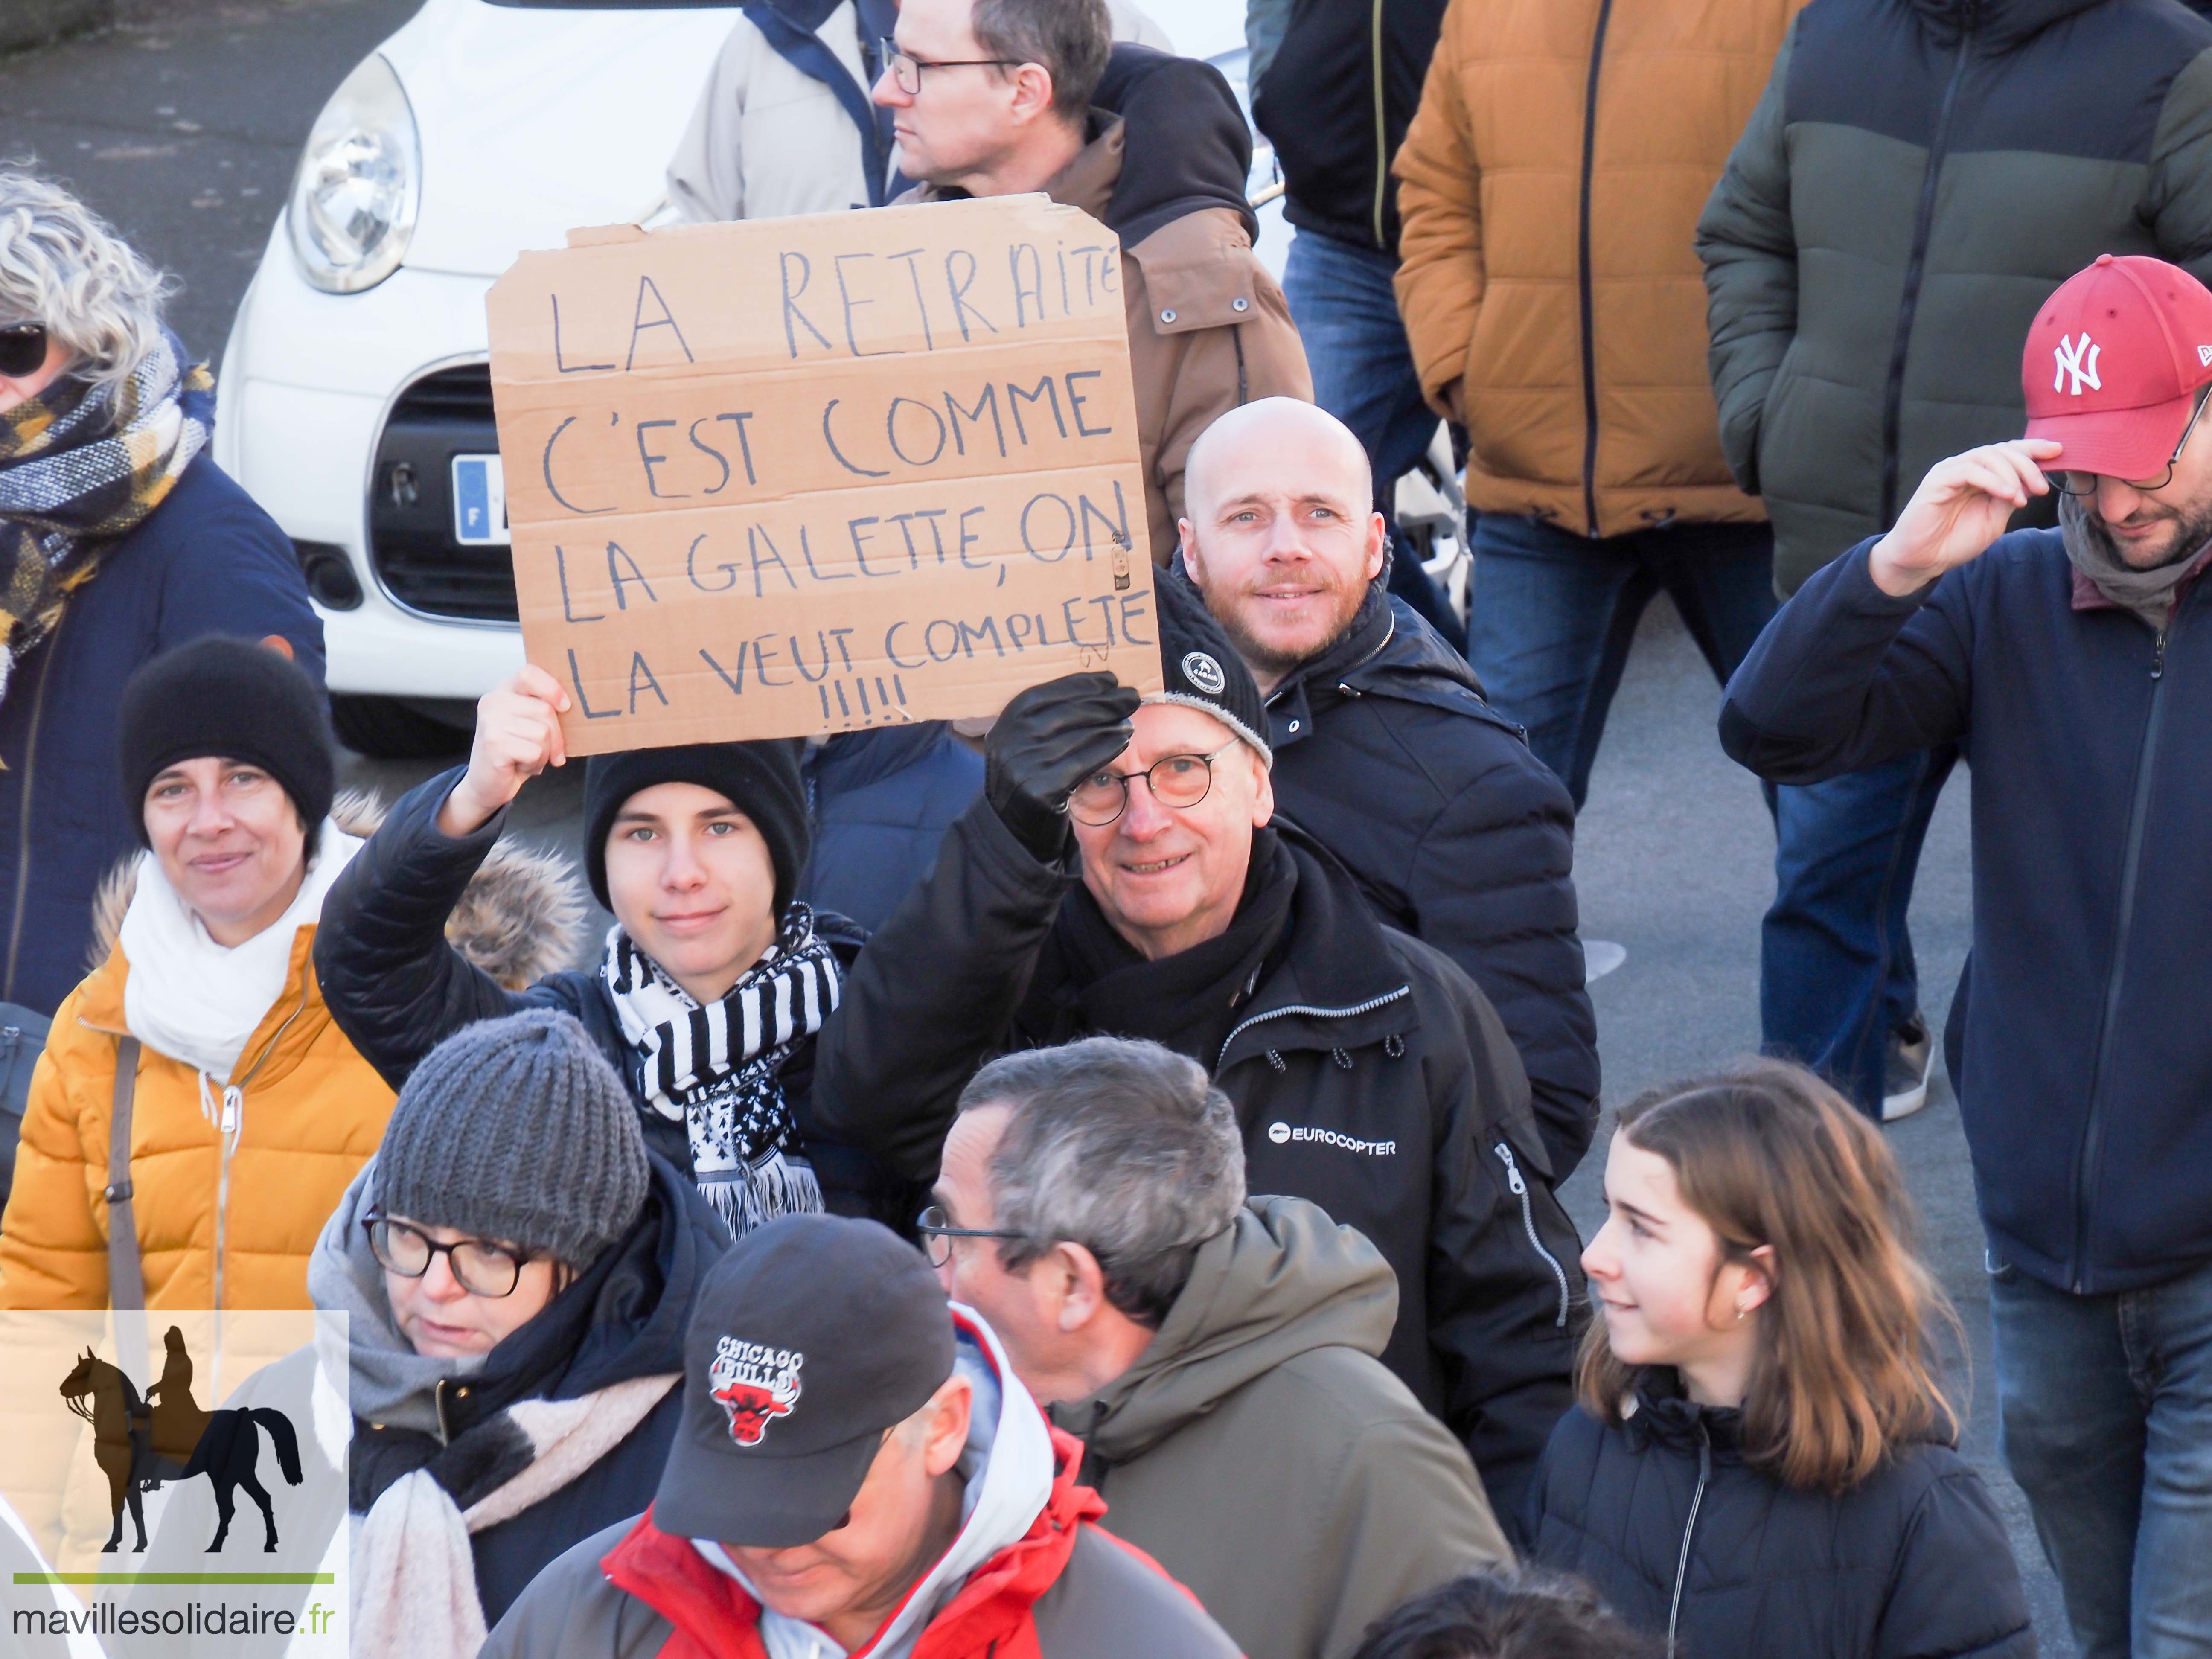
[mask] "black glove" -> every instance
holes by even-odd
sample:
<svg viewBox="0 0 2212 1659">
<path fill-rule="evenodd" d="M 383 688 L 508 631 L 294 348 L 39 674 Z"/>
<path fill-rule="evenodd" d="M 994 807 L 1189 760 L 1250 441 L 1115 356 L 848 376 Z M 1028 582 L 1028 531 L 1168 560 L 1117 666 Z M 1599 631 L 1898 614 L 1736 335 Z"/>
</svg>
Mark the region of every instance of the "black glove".
<svg viewBox="0 0 2212 1659">
<path fill-rule="evenodd" d="M 1110 763 L 1133 740 L 1132 716 L 1140 702 L 1139 694 L 1103 672 L 1071 675 L 1024 690 L 1010 701 L 986 738 L 985 794 L 1002 822 L 1040 862 L 1055 863 L 1066 855 L 1069 830 L 1066 808 L 1071 793 L 1085 778 Z"/>
</svg>

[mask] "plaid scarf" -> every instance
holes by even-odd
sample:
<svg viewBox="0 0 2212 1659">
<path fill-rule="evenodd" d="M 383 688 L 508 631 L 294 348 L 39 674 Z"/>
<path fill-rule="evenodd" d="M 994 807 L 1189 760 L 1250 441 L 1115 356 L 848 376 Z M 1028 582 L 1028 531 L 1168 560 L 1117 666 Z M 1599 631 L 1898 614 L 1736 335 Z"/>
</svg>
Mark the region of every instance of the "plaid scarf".
<svg viewBox="0 0 2212 1659">
<path fill-rule="evenodd" d="M 126 382 L 100 388 L 66 374 L 38 396 L 0 413 L 0 697 L 4 697 L 13 668 L 52 633 L 72 592 L 95 575 L 104 552 L 155 510 L 206 442 L 213 416 L 213 380 L 204 363 L 183 368 L 180 343 L 165 331 L 161 343 Z"/>
<path fill-rule="evenodd" d="M 617 926 L 610 930 L 602 971 L 626 1041 L 641 1054 L 647 1103 L 663 1117 L 686 1123 L 696 1183 L 738 1237 L 781 1214 L 823 1210 L 819 1185 L 804 1158 L 778 1073 L 797 1046 L 818 1030 L 840 999 L 841 970 L 830 947 L 814 934 L 811 908 L 796 902 L 788 908 L 777 943 L 720 1000 L 701 1006 Z"/>
</svg>

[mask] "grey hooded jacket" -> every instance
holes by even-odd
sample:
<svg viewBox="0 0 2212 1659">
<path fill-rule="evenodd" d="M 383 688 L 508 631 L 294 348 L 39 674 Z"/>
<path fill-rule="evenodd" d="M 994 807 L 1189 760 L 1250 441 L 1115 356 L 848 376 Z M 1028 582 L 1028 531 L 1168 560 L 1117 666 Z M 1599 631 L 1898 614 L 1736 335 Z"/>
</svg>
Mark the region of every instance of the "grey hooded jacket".
<svg viewBox="0 0 2212 1659">
<path fill-rule="evenodd" d="M 1265 1196 L 1252 1200 L 1232 1227 L 1200 1247 L 1190 1279 L 1138 1364 L 1091 1397 L 1054 1407 L 1054 1421 L 1087 1444 L 1082 1479 L 1108 1500 L 1105 1528 L 1149 1553 L 1195 1595 L 1250 1659 L 1337 1659 L 1357 1647 L 1366 1626 L 1407 1599 L 1482 1565 L 1510 1560 L 1510 1553 L 1463 1447 L 1378 1360 L 1395 1320 L 1397 1290 L 1392 1272 L 1371 1243 L 1304 1199 Z"/>
</svg>

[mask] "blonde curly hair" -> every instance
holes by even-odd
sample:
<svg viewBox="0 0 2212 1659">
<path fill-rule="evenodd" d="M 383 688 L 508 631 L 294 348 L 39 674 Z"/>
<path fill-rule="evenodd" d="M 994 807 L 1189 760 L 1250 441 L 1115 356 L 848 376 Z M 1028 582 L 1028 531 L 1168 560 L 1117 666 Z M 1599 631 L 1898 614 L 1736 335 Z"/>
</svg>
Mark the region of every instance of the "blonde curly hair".
<svg viewBox="0 0 2212 1659">
<path fill-rule="evenodd" d="M 161 343 L 163 305 L 172 290 L 170 279 L 125 242 L 107 223 L 68 191 L 25 172 L 0 169 L 0 326 L 25 322 L 41 323 L 72 356 L 71 374 L 96 387 L 112 388 L 127 381 Z"/>
</svg>

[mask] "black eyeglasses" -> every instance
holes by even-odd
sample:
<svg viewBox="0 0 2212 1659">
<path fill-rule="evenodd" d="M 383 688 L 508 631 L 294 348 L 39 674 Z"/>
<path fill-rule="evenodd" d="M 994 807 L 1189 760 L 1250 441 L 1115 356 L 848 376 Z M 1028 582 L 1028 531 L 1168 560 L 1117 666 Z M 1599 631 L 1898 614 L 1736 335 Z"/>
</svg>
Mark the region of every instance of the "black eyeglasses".
<svg viewBox="0 0 2212 1659">
<path fill-rule="evenodd" d="M 2189 421 L 2165 469 L 2154 480 L 2123 480 L 2130 489 L 2144 493 L 2157 491 L 2171 483 L 2179 459 L 2212 392 L 2212 386 L 2199 391 Z M 2095 495 L 2105 475 L 2079 471 L 2063 471 L 2045 473 L 2045 477 L 2063 495 L 2083 498 Z"/>
<path fill-rule="evenodd" d="M 48 349 L 48 331 L 42 323 L 23 323 L 0 327 L 0 376 L 21 378 L 36 372 L 45 362 Z"/>
<path fill-rule="evenodd" d="M 942 1268 L 949 1261 L 951 1250 L 951 1240 L 957 1237 L 1018 1240 L 1028 1236 L 1006 1230 L 961 1228 L 951 1224 L 949 1214 L 941 1206 L 933 1205 L 925 1208 L 917 1219 L 916 1229 L 925 1238 L 925 1249 L 933 1267 Z"/>
<path fill-rule="evenodd" d="M 1181 811 L 1196 806 L 1210 793 L 1212 763 L 1237 742 L 1233 739 L 1212 753 L 1170 755 L 1142 771 L 1127 774 L 1103 770 L 1090 775 L 1073 791 L 1068 805 L 1071 817 L 1087 827 L 1103 827 L 1116 821 L 1127 809 L 1130 782 L 1142 777 L 1153 796 L 1163 805 Z"/>
<path fill-rule="evenodd" d="M 435 1255 L 445 1255 L 455 1281 L 470 1295 L 500 1299 L 514 1293 L 522 1269 L 532 1257 L 487 1240 L 466 1237 L 447 1244 L 437 1243 L 413 1225 L 373 1212 L 362 1219 L 373 1254 L 380 1266 L 404 1277 L 417 1279 L 427 1273 Z"/>
<path fill-rule="evenodd" d="M 918 58 L 900 50 L 890 38 L 879 38 L 878 44 L 879 60 L 904 94 L 917 97 L 921 91 L 923 71 L 954 67 L 982 66 L 1019 67 L 1023 60 L 990 59 L 963 60 L 932 60 Z"/>
</svg>

